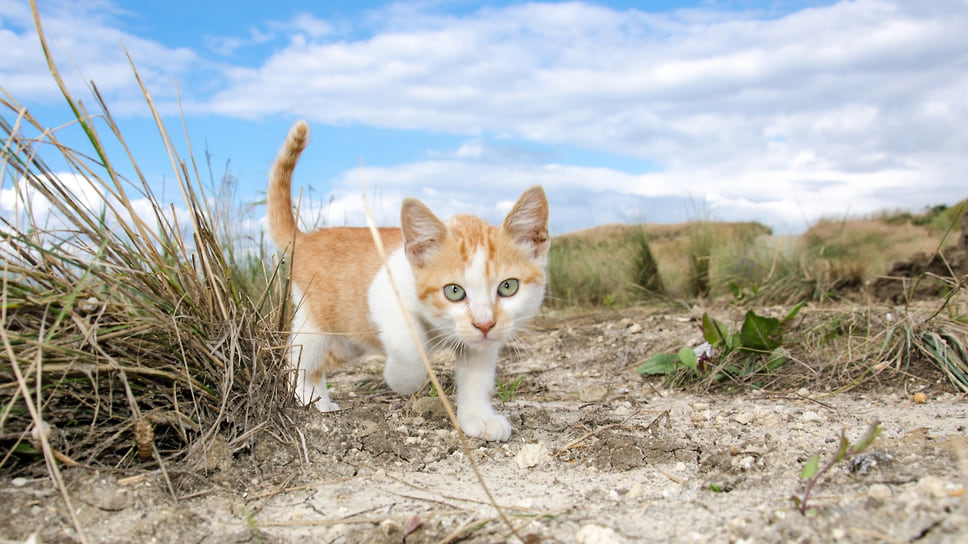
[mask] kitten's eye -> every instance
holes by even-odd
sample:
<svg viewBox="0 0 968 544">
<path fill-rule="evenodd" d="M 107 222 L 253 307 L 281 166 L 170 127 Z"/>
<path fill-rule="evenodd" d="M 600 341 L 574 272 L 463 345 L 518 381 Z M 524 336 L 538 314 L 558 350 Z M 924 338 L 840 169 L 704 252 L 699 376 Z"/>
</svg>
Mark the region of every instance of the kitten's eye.
<svg viewBox="0 0 968 544">
<path fill-rule="evenodd" d="M 449 284 L 444 287 L 444 294 L 447 299 L 453 302 L 460 302 L 466 298 L 466 293 L 464 289 L 460 286 L 456 284 Z"/>
<path fill-rule="evenodd" d="M 505 297 L 509 297 L 515 295 L 519 288 L 519 280 L 515 279 L 507 279 L 500 284 L 497 291 L 499 296 Z"/>
</svg>

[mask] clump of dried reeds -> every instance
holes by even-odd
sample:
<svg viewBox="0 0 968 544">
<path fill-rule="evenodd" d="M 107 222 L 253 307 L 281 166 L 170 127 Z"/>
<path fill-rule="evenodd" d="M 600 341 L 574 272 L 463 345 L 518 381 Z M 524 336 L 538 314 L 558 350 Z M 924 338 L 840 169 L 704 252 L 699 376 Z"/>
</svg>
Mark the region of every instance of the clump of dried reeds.
<svg viewBox="0 0 968 544">
<path fill-rule="evenodd" d="M 222 237 L 193 161 L 179 158 L 159 117 L 155 116 L 187 208 L 180 213 L 158 202 L 130 153 L 118 164 L 104 151 L 106 138 L 128 150 L 120 131 L 93 87 L 100 112 L 93 116 L 60 85 L 76 119 L 70 125 L 53 130 L 43 125 L 4 92 L 0 97 L 0 180 L 16 194 L 19 210 L 0 218 L 0 241 L 2 296 L 0 349 L 0 471 L 14 470 L 40 461 L 115 466 L 155 463 L 204 451 L 215 438 L 238 450 L 245 449 L 259 429 L 289 435 L 280 407 L 289 399 L 282 357 L 284 313 L 260 310 L 266 299 L 285 300 L 284 285 L 272 280 L 273 270 L 264 271 L 259 293 L 243 281 Z M 74 149 L 62 141 L 61 133 L 80 129 L 91 149 Z M 120 170 L 135 172 L 131 179 L 122 178 Z M 46 206 L 51 213 L 35 213 Z"/>
</svg>

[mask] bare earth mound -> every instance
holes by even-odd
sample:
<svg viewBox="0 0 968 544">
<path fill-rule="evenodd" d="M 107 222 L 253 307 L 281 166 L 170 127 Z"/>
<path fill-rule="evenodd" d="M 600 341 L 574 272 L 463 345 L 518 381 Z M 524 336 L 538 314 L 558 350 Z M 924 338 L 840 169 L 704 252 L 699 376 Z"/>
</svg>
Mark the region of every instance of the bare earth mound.
<svg viewBox="0 0 968 544">
<path fill-rule="evenodd" d="M 536 542 L 964 542 L 968 532 L 966 419 L 968 404 L 945 383 L 912 377 L 889 390 L 822 395 L 816 392 L 713 394 L 702 396 L 660 389 L 656 379 L 639 376 L 633 370 L 654 352 L 699 341 L 699 334 L 690 316 L 631 310 L 620 313 L 543 317 L 501 366 L 501 381 L 508 386 L 521 379 L 511 399 L 500 408 L 511 420 L 515 431 L 508 444 L 471 442 L 473 457 L 516 533 L 499 518 L 474 476 L 438 400 L 425 391 L 409 400 L 387 392 L 376 360 L 334 375 L 332 396 L 345 409 L 337 414 L 298 412 L 303 444 L 283 444 L 267 436 L 246 451 L 212 447 L 204 467 L 166 467 L 171 489 L 160 471 L 136 473 L 77 467 L 64 470 L 70 496 L 88 542 Z M 34 533 L 38 542 L 79 542 L 59 494 L 46 477 L 19 477 L 0 482 L 5 515 L 0 516 L 0 539 L 22 543 Z M 836 467 L 818 484 L 810 501 L 816 512 L 803 517 L 790 498 L 804 492 L 799 475 L 806 457 L 822 452 L 822 464 L 835 452 L 842 429 L 853 440 L 876 418 L 885 428 L 869 453 Z M 926 402 L 915 403 L 911 391 L 926 393 Z"/>
</svg>

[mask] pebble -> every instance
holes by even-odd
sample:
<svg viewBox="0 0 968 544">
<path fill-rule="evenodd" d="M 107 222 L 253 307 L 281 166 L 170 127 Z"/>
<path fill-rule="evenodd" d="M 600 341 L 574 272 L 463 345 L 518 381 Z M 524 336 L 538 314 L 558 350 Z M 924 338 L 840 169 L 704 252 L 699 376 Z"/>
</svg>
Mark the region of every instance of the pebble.
<svg viewBox="0 0 968 544">
<path fill-rule="evenodd" d="M 17 477 L 12 480 L 11 479 L 11 484 L 15 487 L 21 487 L 25 486 L 27 482 L 26 478 L 22 477 Z"/>
<path fill-rule="evenodd" d="M 711 412 L 708 410 L 704 411 L 695 411 L 690 414 L 690 419 L 692 423 L 700 423 L 709 420 L 711 417 Z"/>
<path fill-rule="evenodd" d="M 945 482 L 939 478 L 932 476 L 925 476 L 918 480 L 917 487 L 921 492 L 939 499 L 947 497 L 948 495 Z"/>
<path fill-rule="evenodd" d="M 752 455 L 748 455 L 741 457 L 737 456 L 732 458 L 731 462 L 731 466 L 742 471 L 747 471 L 753 468 L 755 464 L 756 460 Z"/>
<path fill-rule="evenodd" d="M 763 417 L 760 421 L 761 425 L 768 427 L 774 427 L 780 424 L 779 417 L 772 413 Z"/>
<path fill-rule="evenodd" d="M 431 397 L 420 397 L 413 402 L 413 412 L 419 416 L 422 416 L 428 413 L 433 416 L 446 416 L 446 412 L 439 398 Z"/>
<path fill-rule="evenodd" d="M 628 332 L 633 334 L 641 332 L 643 329 L 643 327 L 637 323 L 632 323 L 632 325 L 626 329 L 627 331 Z"/>
<path fill-rule="evenodd" d="M 735 421 L 741 424 L 746 425 L 750 424 L 754 419 L 754 414 L 750 412 L 742 412 L 737 414 L 733 417 L 734 421 Z"/>
<path fill-rule="evenodd" d="M 584 388 L 579 391 L 579 400 L 586 403 L 595 402 L 600 402 L 604 401 L 607 394 L 607 390 L 604 386 L 596 384 L 597 385 L 591 385 Z"/>
<path fill-rule="evenodd" d="M 643 496 L 643 490 L 641 484 L 638 482 L 634 482 L 631 486 L 625 496 L 630 499 L 634 499 Z"/>
<path fill-rule="evenodd" d="M 877 484 L 872 484 L 868 490 L 868 496 L 875 499 L 884 500 L 890 498 L 893 494 L 889 486 L 881 483 L 875 483 Z"/>
<path fill-rule="evenodd" d="M 809 422 L 818 422 L 822 420 L 822 417 L 816 412 L 808 410 L 803 412 L 801 416 L 804 421 Z"/>
<path fill-rule="evenodd" d="M 546 447 L 541 441 L 537 443 L 525 444 L 515 456 L 514 459 L 519 468 L 523 469 L 532 468 L 541 464 L 551 461 L 551 457 Z"/>
<path fill-rule="evenodd" d="M 588 524 L 581 527 L 575 536 L 576 542 L 580 544 L 618 544 L 620 541 L 619 535 L 613 529 L 592 524 Z"/>
</svg>

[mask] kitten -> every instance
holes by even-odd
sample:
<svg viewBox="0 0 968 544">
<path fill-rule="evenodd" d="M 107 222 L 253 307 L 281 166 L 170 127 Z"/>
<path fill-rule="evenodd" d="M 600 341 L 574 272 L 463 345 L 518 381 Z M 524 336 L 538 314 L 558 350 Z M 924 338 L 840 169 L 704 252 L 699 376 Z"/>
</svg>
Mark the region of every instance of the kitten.
<svg viewBox="0 0 968 544">
<path fill-rule="evenodd" d="M 388 252 L 388 262 L 405 307 L 426 351 L 449 349 L 456 353 L 457 420 L 465 434 L 487 440 L 508 440 L 512 430 L 507 418 L 496 413 L 490 402 L 499 350 L 539 309 L 545 290 L 545 268 L 549 246 L 547 201 L 543 190 L 537 186 L 526 189 L 499 228 L 471 215 L 458 215 L 443 223 L 417 199 L 404 199 L 401 211 L 401 229 L 384 228 L 379 231 Z M 292 128 L 273 165 L 268 186 L 268 220 L 271 236 L 280 248 L 292 249 L 291 271 L 296 311 L 292 326 L 290 359 L 295 375 L 295 395 L 304 404 L 313 404 L 321 411 L 338 410 L 327 394 L 325 373 L 373 349 L 386 353 L 384 377 L 389 387 L 403 396 L 417 391 L 426 383 L 427 373 L 368 228 L 324 228 L 307 234 L 297 229 L 291 197 L 291 179 L 296 162 L 307 144 L 308 125 L 300 120 Z"/>
</svg>

